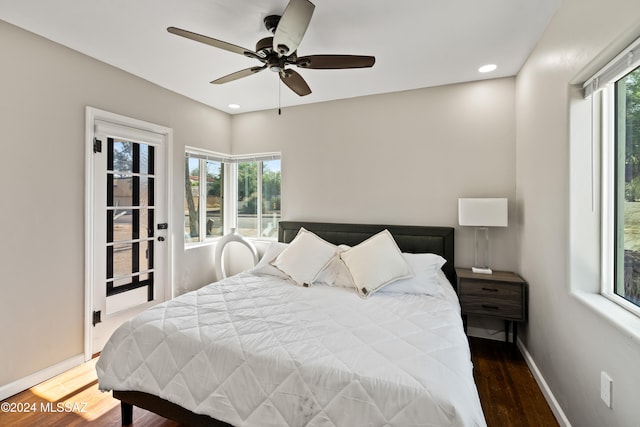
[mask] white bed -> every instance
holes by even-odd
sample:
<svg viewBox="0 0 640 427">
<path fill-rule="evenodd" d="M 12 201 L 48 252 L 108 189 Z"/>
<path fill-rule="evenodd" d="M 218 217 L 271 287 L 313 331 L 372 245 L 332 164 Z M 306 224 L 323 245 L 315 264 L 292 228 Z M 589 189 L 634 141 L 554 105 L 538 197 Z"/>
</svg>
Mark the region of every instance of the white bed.
<svg viewBox="0 0 640 427">
<path fill-rule="evenodd" d="M 473 377 L 469 346 L 463 330 L 458 301 L 455 292 L 443 273 L 436 274 L 439 291 L 421 295 L 381 291 L 362 299 L 353 289 L 319 284 L 310 287 L 298 286 L 291 281 L 258 269 L 217 282 L 152 308 L 131 320 L 116 331 L 104 348 L 97 366 L 100 389 L 151 395 L 172 403 L 192 413 L 237 426 L 485 426 L 485 422 Z"/>
</svg>

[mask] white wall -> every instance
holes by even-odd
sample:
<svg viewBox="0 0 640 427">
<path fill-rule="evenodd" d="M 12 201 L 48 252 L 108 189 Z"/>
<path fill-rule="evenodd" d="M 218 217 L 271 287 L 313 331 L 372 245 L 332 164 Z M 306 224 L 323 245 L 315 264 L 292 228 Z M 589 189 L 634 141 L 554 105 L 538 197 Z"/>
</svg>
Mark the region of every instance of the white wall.
<svg viewBox="0 0 640 427">
<path fill-rule="evenodd" d="M 591 212 L 590 167 L 574 157 L 578 152 L 588 161 L 590 156 L 579 150 L 589 149 L 590 124 L 588 120 L 590 107 L 569 84 L 583 80 L 588 71 L 605 64 L 607 57 L 600 52 L 621 50 L 632 35 L 640 36 L 640 3 L 636 0 L 587 1 L 581 0 L 565 0 L 534 51 L 517 77 L 517 145 L 516 168 L 519 215 L 518 238 L 520 249 L 520 269 L 530 286 L 529 321 L 521 337 L 572 425 L 579 426 L 638 426 L 638 397 L 640 393 L 640 374 L 637 368 L 640 357 L 639 328 L 633 333 L 609 320 L 577 295 L 582 288 L 597 292 L 599 279 L 597 231 L 580 227 L 598 227 L 598 215 Z M 608 372 L 613 378 L 613 408 L 609 409 L 600 399 L 600 371 Z M 569 265 L 583 264 L 572 273 Z M 604 305 L 606 311 L 620 310 Z"/>
<path fill-rule="evenodd" d="M 0 212 L 0 360 L 0 387 L 83 352 L 84 296 L 84 149 L 85 107 L 90 106 L 173 128 L 174 132 L 172 213 L 176 221 L 174 245 L 175 261 L 175 285 L 178 292 L 208 283 L 214 276 L 211 248 L 183 252 L 182 241 L 184 144 L 225 152 L 230 152 L 230 121 L 228 115 L 163 89 L 117 69 L 0 21 L 0 134 L 2 150 L 0 157 L 0 185 L 3 203 Z"/>
<path fill-rule="evenodd" d="M 336 101 L 283 109 L 280 117 L 275 110 L 232 115 L 232 146 L 235 154 L 270 151 L 282 151 L 283 218 L 290 220 L 310 220 L 399 224 L 457 226 L 457 198 L 462 197 L 478 197 L 501 196 L 510 198 L 510 220 L 515 222 L 515 83 L 513 78 L 507 78 Z M 492 230 L 493 264 L 496 268 L 514 269 L 517 262 L 515 227 Z M 456 231 L 456 265 L 470 267 L 473 263 L 473 230 L 459 227 Z"/>
</svg>

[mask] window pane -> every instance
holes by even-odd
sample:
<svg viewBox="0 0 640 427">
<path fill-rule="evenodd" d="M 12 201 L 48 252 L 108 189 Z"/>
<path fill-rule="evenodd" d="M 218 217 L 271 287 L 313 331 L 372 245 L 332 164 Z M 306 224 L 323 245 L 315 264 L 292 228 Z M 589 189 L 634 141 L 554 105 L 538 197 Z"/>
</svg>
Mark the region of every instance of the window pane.
<svg viewBox="0 0 640 427">
<path fill-rule="evenodd" d="M 262 161 L 262 196 L 263 200 L 262 219 L 262 237 L 277 237 L 277 229 L 280 218 L 281 192 L 281 176 L 280 159 L 276 160 Z"/>
<path fill-rule="evenodd" d="M 615 293 L 635 304 L 640 306 L 640 67 L 620 80 L 616 84 L 616 175 L 617 188 L 616 193 L 616 282 Z"/>
<path fill-rule="evenodd" d="M 257 209 L 258 205 L 257 182 L 257 162 L 244 162 L 238 164 L 238 202 L 237 225 L 238 233 L 244 236 L 251 237 L 258 237 Z"/>
<path fill-rule="evenodd" d="M 144 144 L 139 144 L 139 155 L 140 157 L 139 164 L 140 162 L 139 171 L 142 174 L 154 174 L 154 147 Z"/>
<path fill-rule="evenodd" d="M 150 192 L 150 178 L 143 176 L 139 176 L 139 198 L 137 206 L 149 206 L 150 202 L 149 198 Z"/>
<path fill-rule="evenodd" d="M 121 172 L 133 172 L 133 143 L 128 141 L 120 141 L 116 140 L 113 144 L 113 170 Z"/>
<path fill-rule="evenodd" d="M 199 210 L 198 212 L 200 184 L 199 171 L 199 160 L 194 158 L 187 157 L 185 163 L 185 200 L 184 209 L 185 215 L 184 219 L 185 239 L 186 242 L 194 242 L 199 240 Z"/>
<path fill-rule="evenodd" d="M 109 175 L 113 177 L 112 179 L 113 187 L 112 191 L 113 197 L 113 201 L 108 201 L 114 204 L 109 204 L 109 206 L 122 207 L 133 206 L 133 177 L 119 174 L 113 175 Z"/>
<path fill-rule="evenodd" d="M 130 244 L 115 244 L 113 247 L 113 277 L 125 276 L 129 275 L 134 271 L 132 254 L 134 245 L 129 243 Z"/>
<path fill-rule="evenodd" d="M 116 242 L 129 241 L 133 239 L 132 224 L 132 210 L 115 210 L 109 216 L 113 222 L 113 237 L 108 241 L 112 242 Z"/>
<path fill-rule="evenodd" d="M 207 169 L 207 191 L 206 206 L 207 212 L 206 235 L 208 237 L 222 236 L 224 232 L 223 223 L 222 195 L 223 181 L 223 166 L 220 162 L 206 161 Z"/>
<path fill-rule="evenodd" d="M 153 267 L 150 264 L 151 247 L 153 243 L 150 241 L 141 241 L 139 245 L 138 256 L 139 257 L 138 264 L 138 271 L 144 271 L 149 270 Z"/>
</svg>

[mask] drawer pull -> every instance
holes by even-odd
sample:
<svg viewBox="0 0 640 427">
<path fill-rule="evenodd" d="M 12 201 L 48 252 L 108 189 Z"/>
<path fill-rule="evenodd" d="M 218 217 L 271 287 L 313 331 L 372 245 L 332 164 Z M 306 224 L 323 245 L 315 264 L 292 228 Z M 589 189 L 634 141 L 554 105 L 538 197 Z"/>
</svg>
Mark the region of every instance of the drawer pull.
<svg viewBox="0 0 640 427">
<path fill-rule="evenodd" d="M 482 290 L 486 291 L 497 292 L 498 292 L 498 289 L 492 288 L 483 287 Z"/>
<path fill-rule="evenodd" d="M 482 304 L 482 307 L 489 310 L 499 310 L 500 308 L 500 307 L 492 305 L 490 305 Z"/>
</svg>

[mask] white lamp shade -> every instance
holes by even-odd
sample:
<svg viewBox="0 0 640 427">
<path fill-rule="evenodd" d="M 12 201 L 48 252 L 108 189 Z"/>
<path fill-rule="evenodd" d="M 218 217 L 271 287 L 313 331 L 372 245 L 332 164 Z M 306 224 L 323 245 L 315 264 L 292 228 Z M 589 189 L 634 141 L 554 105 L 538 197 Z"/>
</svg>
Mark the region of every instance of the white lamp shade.
<svg viewBox="0 0 640 427">
<path fill-rule="evenodd" d="M 459 225 L 464 226 L 491 227 L 508 227 L 508 198 L 460 198 L 458 201 Z"/>
</svg>

